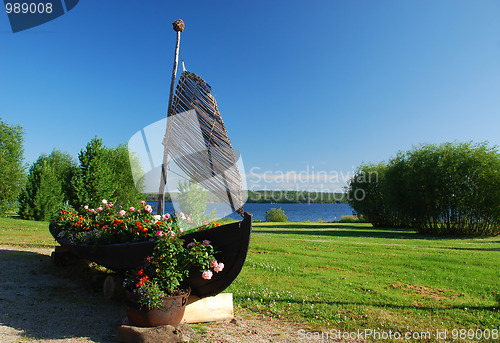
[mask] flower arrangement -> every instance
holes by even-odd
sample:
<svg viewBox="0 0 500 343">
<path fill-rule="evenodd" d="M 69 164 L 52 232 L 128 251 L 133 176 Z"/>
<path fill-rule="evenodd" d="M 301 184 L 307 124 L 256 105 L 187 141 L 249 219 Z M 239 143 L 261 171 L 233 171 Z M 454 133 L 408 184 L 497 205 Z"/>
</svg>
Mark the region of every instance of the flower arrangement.
<svg viewBox="0 0 500 343">
<path fill-rule="evenodd" d="M 202 278 L 208 280 L 212 278 L 213 274 L 223 271 L 224 264 L 216 261 L 214 248 L 208 240 L 200 242 L 193 240 L 185 244 L 183 233 L 208 229 L 221 225 L 215 222 L 204 222 L 202 227 L 194 228 L 190 217 L 182 213 L 177 214 L 153 215 L 153 208 L 143 200 L 139 205 L 125 209 L 103 199 L 102 205 L 97 208 L 86 206 L 79 212 L 69 205 L 64 205 L 51 220 L 51 230 L 54 235 L 77 243 L 98 244 L 109 244 L 130 242 L 151 241 L 157 242 L 152 255 L 146 258 L 144 265 L 138 268 L 127 271 L 123 286 L 135 295 L 141 308 L 149 310 L 162 307 L 164 297 L 176 295 L 184 288 L 183 282 L 192 271 L 199 270 Z"/>
<path fill-rule="evenodd" d="M 159 240 L 153 252 L 153 255 L 147 258 L 145 264 L 139 268 L 128 271 L 123 284 L 126 290 L 135 294 L 141 307 L 149 310 L 162 307 L 163 299 L 169 296 L 178 295 L 183 287 L 182 282 L 193 270 L 198 269 L 201 274 L 202 278 L 208 280 L 212 278 L 214 272 L 221 272 L 225 264 L 217 262 L 214 256 L 215 252 L 213 247 L 207 239 L 200 243 L 195 240 L 185 245 L 178 230 L 174 229 L 168 232 L 159 233 Z"/>
<path fill-rule="evenodd" d="M 71 242 L 93 244 L 106 244 L 158 240 L 158 233 L 164 233 L 177 232 L 181 234 L 186 231 L 191 230 L 199 231 L 219 226 L 216 222 L 204 222 L 203 226 L 194 228 L 190 217 L 181 212 L 177 215 L 166 214 L 162 216 L 152 214 L 153 208 L 144 201 L 137 205 L 125 209 L 121 206 L 116 206 L 110 202 L 102 199 L 102 205 L 96 208 L 85 206 L 82 211 L 78 211 L 69 205 L 63 205 L 51 221 L 51 228 L 56 237 L 69 239 Z"/>
</svg>

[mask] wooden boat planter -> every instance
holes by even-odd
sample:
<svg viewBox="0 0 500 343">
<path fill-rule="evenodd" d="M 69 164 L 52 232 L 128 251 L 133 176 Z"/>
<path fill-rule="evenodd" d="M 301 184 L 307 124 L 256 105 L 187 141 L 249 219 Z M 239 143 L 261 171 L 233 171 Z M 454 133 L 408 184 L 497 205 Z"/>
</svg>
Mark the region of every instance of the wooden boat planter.
<svg viewBox="0 0 500 343">
<path fill-rule="evenodd" d="M 189 278 L 185 282 L 191 289 L 191 293 L 201 298 L 218 294 L 228 287 L 240 273 L 247 255 L 250 238 L 252 215 L 243 211 L 242 182 L 236 156 L 229 139 L 225 125 L 220 114 L 210 86 L 199 76 L 184 70 L 181 76 L 174 96 L 175 83 L 179 52 L 180 36 L 185 27 L 181 19 L 174 23 L 174 29 L 177 33 L 177 38 L 167 117 L 167 127 L 163 143 L 164 149 L 157 209 L 159 214 L 163 214 L 163 200 L 168 170 L 168 164 L 172 161 L 193 181 L 202 186 L 243 217 L 241 221 L 206 230 L 188 233 L 183 236 L 186 245 L 194 239 L 199 242 L 209 240 L 217 252 L 214 257 L 225 265 L 223 271 L 214 275 L 211 280 L 203 280 L 199 271 L 191 271 Z M 56 236 L 57 230 L 50 229 L 57 242 L 77 256 L 91 261 L 120 273 L 143 264 L 146 257 L 151 255 L 156 244 L 152 241 L 100 245 L 78 244 Z"/>
<path fill-rule="evenodd" d="M 233 282 L 240 272 L 244 264 L 247 255 L 251 232 L 252 215 L 246 212 L 242 221 L 227 224 L 211 229 L 184 234 L 185 246 L 194 239 L 199 242 L 209 240 L 217 251 L 215 255 L 217 260 L 223 262 L 225 266 L 223 271 L 219 273 L 214 273 L 212 279 L 206 280 L 201 277 L 201 273 L 197 270 L 192 270 L 188 279 L 185 280 L 185 285 L 191 287 L 191 294 L 196 295 L 200 298 L 217 295 L 224 290 Z M 142 265 L 146 257 L 151 255 L 157 242 L 152 241 L 96 245 L 72 242 L 67 239 L 55 237 L 56 241 L 75 255 L 80 258 L 89 260 L 119 273 Z"/>
<path fill-rule="evenodd" d="M 252 215 L 245 212 L 243 221 L 223 225 L 216 228 L 187 234 L 183 236 L 186 244 L 195 239 L 198 241 L 209 240 L 218 252 L 215 254 L 216 260 L 224 263 L 224 268 L 222 272 L 215 273 L 210 280 L 206 280 L 201 277 L 201 273 L 197 270 L 191 271 L 186 283 L 191 289 L 191 293 L 200 298 L 217 295 L 228 287 L 236 278 L 240 272 L 244 264 L 247 254 L 250 240 Z"/>
</svg>

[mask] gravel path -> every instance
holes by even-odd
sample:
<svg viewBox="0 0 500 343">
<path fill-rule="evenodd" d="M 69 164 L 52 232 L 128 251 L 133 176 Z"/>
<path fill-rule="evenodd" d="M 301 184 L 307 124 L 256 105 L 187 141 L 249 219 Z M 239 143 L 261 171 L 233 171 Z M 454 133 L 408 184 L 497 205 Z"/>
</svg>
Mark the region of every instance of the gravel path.
<svg viewBox="0 0 500 343">
<path fill-rule="evenodd" d="M 51 262 L 50 255 L 53 249 L 38 249 L 0 246 L 0 260 L 3 266 L 0 270 L 0 343 L 23 342 L 116 342 L 116 331 L 125 318 L 123 302 L 104 299 L 102 292 L 102 278 L 95 274 L 90 274 L 84 266 L 76 264 L 64 267 L 56 266 Z M 264 342 L 304 342 L 304 339 L 299 339 L 298 332 L 302 327 L 296 323 L 273 319 L 240 309 L 234 320 L 193 326 L 198 333 L 195 342 L 257 343 Z"/>
</svg>

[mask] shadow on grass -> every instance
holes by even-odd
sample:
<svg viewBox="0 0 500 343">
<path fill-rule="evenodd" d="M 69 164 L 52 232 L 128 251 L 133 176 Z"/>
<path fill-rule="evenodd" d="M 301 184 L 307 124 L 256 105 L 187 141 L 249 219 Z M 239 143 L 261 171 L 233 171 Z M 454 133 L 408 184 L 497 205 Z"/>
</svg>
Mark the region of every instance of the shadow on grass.
<svg viewBox="0 0 500 343">
<path fill-rule="evenodd" d="M 300 224 L 285 224 L 277 226 L 269 225 L 260 225 L 252 230 L 255 233 L 286 234 L 299 235 L 326 236 L 333 237 L 351 237 L 355 238 L 362 237 L 379 238 L 384 239 L 388 238 L 393 239 L 441 239 L 445 237 L 434 237 L 420 235 L 415 232 L 415 230 L 407 229 L 379 229 L 368 227 L 361 227 L 345 224 L 326 224 L 320 225 L 313 224 L 305 226 Z M 270 230 L 261 230 L 263 229 L 272 229 Z"/>
<path fill-rule="evenodd" d="M 427 241 L 444 240 L 468 240 L 472 237 L 460 237 L 448 235 L 437 235 L 419 234 L 415 229 L 401 228 L 378 228 L 345 224 L 308 224 L 299 223 L 297 224 L 266 224 L 264 225 L 260 224 L 251 231 L 257 233 L 277 234 L 288 235 L 306 235 L 317 236 L 340 237 L 363 238 L 396 239 L 429 240 Z M 463 250 L 471 249 L 472 250 L 484 250 L 495 251 L 500 249 L 487 249 L 463 248 Z M 486 243 L 500 243 L 498 242 L 483 242 Z"/>
<path fill-rule="evenodd" d="M 76 338 L 85 337 L 97 342 L 116 342 L 114 335 L 124 316 L 124 309 L 121 304 L 103 299 L 102 292 L 95 292 L 85 280 L 85 272 L 80 266 L 72 265 L 65 267 L 58 267 L 52 264 L 50 256 L 33 252 L 10 250 L 0 250 L 0 260 L 2 264 L 0 271 L 0 324 L 21 331 L 21 335 L 30 339 L 42 340 Z"/>
<path fill-rule="evenodd" d="M 498 305 L 494 306 L 478 306 L 474 304 L 465 304 L 461 303 L 455 306 L 445 306 L 441 307 L 431 306 L 399 305 L 397 304 L 359 302 L 339 301 L 330 301 L 312 300 L 288 299 L 279 300 L 273 299 L 272 302 L 281 303 L 285 306 L 289 303 L 294 303 L 300 305 L 304 305 L 306 308 L 313 304 L 322 304 L 342 306 L 350 305 L 362 307 L 372 307 L 385 309 L 386 308 L 408 310 L 406 309 L 425 310 L 432 312 L 441 311 L 466 308 L 469 310 L 490 311 L 496 313 L 500 307 L 500 296 L 498 295 L 494 298 Z M 252 299 L 260 303 L 261 297 L 257 295 L 245 295 L 244 300 Z"/>
</svg>

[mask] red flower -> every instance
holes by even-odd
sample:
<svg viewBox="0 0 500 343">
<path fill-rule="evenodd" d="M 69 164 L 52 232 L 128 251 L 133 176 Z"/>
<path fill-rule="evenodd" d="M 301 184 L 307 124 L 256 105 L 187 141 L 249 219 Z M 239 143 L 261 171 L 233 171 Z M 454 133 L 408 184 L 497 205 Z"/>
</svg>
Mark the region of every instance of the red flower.
<svg viewBox="0 0 500 343">
<path fill-rule="evenodd" d="M 140 279 L 136 286 L 137 288 L 144 285 L 146 281 L 147 282 L 149 280 L 149 276 L 146 275 Z"/>
</svg>

